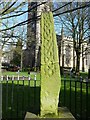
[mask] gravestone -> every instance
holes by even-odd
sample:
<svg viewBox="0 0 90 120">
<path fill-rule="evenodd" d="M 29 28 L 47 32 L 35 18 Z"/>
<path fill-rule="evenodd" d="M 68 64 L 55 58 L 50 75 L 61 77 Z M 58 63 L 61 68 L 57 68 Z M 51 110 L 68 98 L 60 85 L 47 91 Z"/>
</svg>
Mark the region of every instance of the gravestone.
<svg viewBox="0 0 90 120">
<path fill-rule="evenodd" d="M 53 15 L 52 12 L 43 12 L 41 16 L 41 98 L 40 96 L 41 104 L 41 116 L 44 116 L 48 114 L 55 114 L 57 117 L 58 111 L 58 105 L 60 89 L 61 84 L 61 80 L 59 66 L 58 50 L 56 36 L 55 32 L 54 27 Z"/>
</svg>

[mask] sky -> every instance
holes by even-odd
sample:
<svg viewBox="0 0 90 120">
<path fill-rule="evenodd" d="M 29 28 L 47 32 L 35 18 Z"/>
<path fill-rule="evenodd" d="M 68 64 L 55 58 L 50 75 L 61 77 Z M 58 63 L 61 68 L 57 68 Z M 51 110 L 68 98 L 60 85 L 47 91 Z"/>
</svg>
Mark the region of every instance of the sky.
<svg viewBox="0 0 90 120">
<path fill-rule="evenodd" d="M 12 18 L 9 18 L 7 21 L 9 23 L 9 27 L 13 26 L 13 24 L 17 24 L 28 19 L 28 16 L 27 11 L 26 13 L 20 16 Z M 55 30 L 57 34 L 60 34 L 61 29 L 60 31 L 61 28 L 61 25 L 60 24 L 56 25 L 55 23 Z M 27 4 L 20 9 L 17 10 L 21 10 L 26 11 L 28 8 Z M 55 0 L 54 1 L 54 7 L 57 7 L 57 2 L 56 4 Z M 21 3 L 19 2 L 18 2 L 13 6 L 16 6 Z M 55 22 L 57 18 L 56 16 L 56 19 L 54 19 Z M 6 28 L 4 25 L 3 28 Z M 5 22 L 6 20 L 2 21 Z M 13 13 L 12 14 L 13 16 Z M 5 17 L 5 16 L 4 15 L 4 17 Z M 58 22 L 59 22 L 59 21 L 58 20 Z M 18 28 L 17 27 L 17 29 L 18 29 Z M 19 29 L 20 29 L 20 28 L 19 27 Z"/>
<path fill-rule="evenodd" d="M 27 20 L 27 13 L 24 14 L 17 17 L 9 18 L 8 21 L 10 23 L 9 26 L 10 28 L 13 24 L 13 23 L 17 22 L 15 23 L 17 24 L 25 20 Z M 19 12 L 19 10 L 22 11 L 20 10 L 26 11 L 27 9 L 27 4 L 22 7 L 23 8 L 18 9 Z M 17 3 L 13 6 L 15 7 L 21 3 Z M 12 14 L 8 14 L 8 16 L 16 14 L 14 13 L 10 13 Z M 3 17 L 5 17 L 4 15 Z M 7 16 L 7 15 L 6 14 L 6 16 Z M 16 10 L 16 11 L 17 11 L 17 10 Z"/>
<path fill-rule="evenodd" d="M 27 20 L 27 13 L 24 14 L 20 16 L 11 18 L 4 20 L 3 19 L 3 23 L 8 23 L 8 27 L 12 27 L 12 26 L 21 22 Z M 19 27 L 14 28 L 16 29 L 11 29 L 15 31 L 14 34 L 15 35 L 17 35 L 22 34 L 22 37 L 24 36 L 22 33 L 23 29 L 23 26 Z M 22 11 L 20 10 L 26 11 L 28 9 L 27 4 L 22 7 L 23 8 L 18 9 L 18 11 Z M 4 29 L 7 27 L 5 25 L 1 25 L 0 27 L 0 31 L 2 29 Z M 15 7 L 21 3 L 19 2 L 18 2 L 12 7 Z M 11 13 L 13 14 L 8 14 L 9 17 L 10 16 L 14 14 L 16 13 Z M 2 16 L 0 16 L 0 18 L 8 16 L 6 15 Z M 5 46 L 6 51 L 8 49 L 8 45 L 7 47 Z M 6 31 L 9 33 L 10 33 L 10 30 Z M 11 41 L 12 41 L 12 39 L 8 40 Z M 17 41 L 15 39 L 15 38 L 13 40 Z M 21 30 L 21 34 L 20 32 Z M 24 27 L 25 27 L 25 26 L 24 25 Z M 27 30 L 27 29 L 26 28 L 26 30 Z M 26 33 L 26 32 L 25 31 L 25 33 Z"/>
<path fill-rule="evenodd" d="M 7 22 L 8 23 L 8 27 L 11 27 L 15 24 L 17 24 L 28 19 L 28 14 L 26 11 L 26 13 L 22 15 L 17 17 L 11 18 L 4 20 L 3 21 L 3 22 Z M 58 24 L 55 24 L 55 28 L 56 34 L 60 34 L 59 35 L 61 34 L 61 30 L 62 26 L 59 22 L 60 22 L 58 19 L 57 18 L 57 16 L 54 20 L 55 23 L 57 21 L 58 20 L 58 22 Z M 23 26 L 19 27 L 17 27 L 13 30 L 15 31 L 14 34 L 14 35 L 18 35 L 22 33 L 18 32 L 23 30 Z M 25 5 L 21 8 L 17 10 L 20 11 L 18 10 L 22 11 L 20 10 L 27 11 L 28 9 L 28 4 Z M 15 7 L 21 3 L 21 1 L 19 2 L 18 2 L 12 7 Z M 24 25 L 25 32 L 24 32 L 26 35 L 27 28 L 27 24 L 25 27 Z M 54 1 L 54 6 L 56 9 L 57 6 L 57 2 L 56 4 L 55 0 Z M 0 28 L 1 29 L 7 28 L 4 26 Z M 16 13 L 11 13 L 13 14 L 9 14 L 7 15 L 12 15 Z M 26 36 L 23 34 L 22 34 L 22 36 Z M 13 41 L 11 39 L 8 41 Z M 7 49 L 8 49 L 8 47 L 4 47 Z M 12 39 L 16 41 L 14 38 Z M 3 17 L 5 17 L 4 15 Z M 9 32 L 9 31 L 8 30 L 8 32 Z M 23 38 L 24 38 L 25 37 L 23 37 Z"/>
<path fill-rule="evenodd" d="M 13 18 L 9 18 L 8 20 L 9 24 L 9 27 L 13 26 L 13 25 L 16 21 L 16 25 L 17 24 L 23 21 L 27 20 L 28 16 L 27 11 L 26 13 L 20 16 L 16 17 L 15 16 L 13 20 Z M 24 11 L 28 10 L 28 8 L 27 4 L 20 9 L 17 10 L 23 10 Z M 13 6 L 16 6 L 21 3 L 19 2 L 18 2 Z M 54 4 L 55 8 L 57 5 L 58 4 Z M 10 14 L 13 15 L 13 14 L 14 13 Z M 5 28 L 5 26 L 2 27 Z M 6 21 L 5 19 L 4 22 Z M 54 0 L 54 1 L 55 1 L 56 0 Z M 4 15 L 4 17 L 5 17 L 5 16 Z"/>
<path fill-rule="evenodd" d="M 26 12 L 26 13 L 20 16 L 12 18 L 10 18 L 7 20 L 6 21 L 6 22 L 10 23 L 8 24 L 9 26 L 7 27 L 11 27 L 15 24 L 17 24 L 28 19 L 28 13 Z M 61 24 L 60 19 L 57 18 L 59 17 L 55 17 L 54 20 L 55 25 L 54 23 L 55 27 L 56 34 L 60 35 L 61 34 L 62 22 Z M 23 30 L 23 27 L 23 26 L 19 27 L 17 27 L 14 29 L 15 33 L 15 35 L 18 35 L 22 33 L 18 32 Z M 28 4 L 24 5 L 22 8 L 18 9 L 19 11 L 23 10 L 23 11 L 27 11 L 28 9 Z M 58 4 L 59 3 L 55 1 L 57 0 L 53 0 L 54 4 L 54 7 L 57 8 Z M 27 26 L 28 25 L 24 26 L 25 28 L 25 32 L 24 32 L 25 34 L 27 30 Z M 13 6 L 16 6 L 22 2 L 18 2 Z M 2 29 L 5 28 L 6 28 L 4 25 Z M 15 14 L 16 13 L 12 13 L 11 15 Z M 3 21 L 4 23 L 5 21 L 5 20 Z M 18 1 L 19 1 L 20 0 L 18 0 Z"/>
</svg>

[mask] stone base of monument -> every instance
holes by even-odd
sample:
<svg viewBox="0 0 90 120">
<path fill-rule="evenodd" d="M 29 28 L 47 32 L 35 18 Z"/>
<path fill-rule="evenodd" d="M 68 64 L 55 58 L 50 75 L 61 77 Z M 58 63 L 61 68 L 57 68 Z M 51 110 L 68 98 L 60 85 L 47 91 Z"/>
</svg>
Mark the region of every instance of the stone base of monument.
<svg viewBox="0 0 90 120">
<path fill-rule="evenodd" d="M 55 116 L 52 114 L 53 115 L 49 114 L 43 117 L 41 117 L 29 112 L 27 112 L 24 120 L 29 120 L 27 119 L 34 120 L 36 119 L 37 120 L 42 120 L 44 118 L 46 120 L 50 119 L 51 120 L 59 119 L 64 120 L 75 120 L 75 118 L 74 117 L 66 107 L 59 107 L 58 110 L 58 116 Z"/>
</svg>

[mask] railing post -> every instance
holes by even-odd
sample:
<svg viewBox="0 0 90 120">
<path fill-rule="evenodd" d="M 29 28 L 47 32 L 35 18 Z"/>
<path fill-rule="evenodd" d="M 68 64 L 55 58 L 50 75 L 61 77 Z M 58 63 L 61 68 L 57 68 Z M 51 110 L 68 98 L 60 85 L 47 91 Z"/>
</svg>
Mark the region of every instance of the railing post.
<svg viewBox="0 0 90 120">
<path fill-rule="evenodd" d="M 28 79 L 28 106 L 29 108 L 30 96 L 30 81 L 31 79 L 29 74 Z"/>
<path fill-rule="evenodd" d="M 14 81 L 14 74 L 12 77 L 12 81 Z"/>
<path fill-rule="evenodd" d="M 66 99 L 66 80 L 64 76 L 64 105 L 65 107 Z"/>
<path fill-rule="evenodd" d="M 18 76 L 18 82 L 19 80 L 19 74 Z"/>
<path fill-rule="evenodd" d="M 77 78 L 76 76 L 75 83 L 75 117 L 77 120 L 77 103 L 76 105 L 77 102 L 77 98 L 76 100 L 77 96 Z"/>
<path fill-rule="evenodd" d="M 30 80 L 30 74 L 28 77 L 28 80 Z"/>
<path fill-rule="evenodd" d="M 83 81 L 81 76 L 80 81 L 80 120 L 82 120 L 82 83 Z"/>
<path fill-rule="evenodd" d="M 88 81 L 88 77 L 86 80 L 86 120 L 88 120 L 88 83 L 89 85 Z"/>
<path fill-rule="evenodd" d="M 34 79 L 36 82 L 36 75 L 35 73 Z"/>
<path fill-rule="evenodd" d="M 13 109 L 13 95 L 14 83 L 13 85 L 14 80 L 14 76 L 12 76 L 12 85 L 11 98 L 11 119 L 13 116 L 13 111 L 12 113 Z"/>
<path fill-rule="evenodd" d="M 30 97 L 30 79 L 31 79 L 29 74 L 28 79 L 28 107 L 29 109 Z"/>
<path fill-rule="evenodd" d="M 8 88 L 8 74 L 6 77 L 6 118 L 8 115 L 7 116 L 8 104 L 8 95 L 9 97 L 8 93 L 9 95 Z"/>
<path fill-rule="evenodd" d="M 2 119 L 2 77 L 0 80 L 0 119 Z"/>
<path fill-rule="evenodd" d="M 18 117 L 18 93 L 19 81 L 19 76 L 18 74 L 17 83 L 17 119 Z"/>
<path fill-rule="evenodd" d="M 22 114 L 23 116 L 24 106 L 24 84 L 25 76 L 23 76 L 23 84 L 22 88 L 23 86 L 22 91 L 23 94 L 22 99 Z"/>
<path fill-rule="evenodd" d="M 35 73 L 34 80 L 34 87 L 36 87 L 36 75 Z"/>
<path fill-rule="evenodd" d="M 71 78 L 70 80 L 70 100 L 69 98 L 70 102 L 69 104 L 70 110 L 71 112 Z"/>
<path fill-rule="evenodd" d="M 8 74 L 7 76 L 7 82 L 8 80 Z"/>
<path fill-rule="evenodd" d="M 35 108 L 36 98 L 36 75 L 35 73 L 34 80 L 34 106 Z"/>
<path fill-rule="evenodd" d="M 25 78 L 23 75 L 23 82 Z"/>
</svg>

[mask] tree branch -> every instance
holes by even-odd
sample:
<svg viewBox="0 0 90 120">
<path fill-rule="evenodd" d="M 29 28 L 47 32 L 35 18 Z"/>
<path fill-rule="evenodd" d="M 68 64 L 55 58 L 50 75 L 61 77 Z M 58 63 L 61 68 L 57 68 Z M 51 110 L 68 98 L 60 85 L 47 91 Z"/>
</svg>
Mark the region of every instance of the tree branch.
<svg viewBox="0 0 90 120">
<path fill-rule="evenodd" d="M 90 3 L 85 5 L 84 5 L 76 8 L 65 11 L 61 13 L 58 13 L 53 15 L 54 17 L 57 16 L 67 13 L 73 12 L 77 10 L 82 9 L 88 7 L 90 7 Z"/>
<path fill-rule="evenodd" d="M 32 18 L 19 23 L 9 28 L 0 30 L 0 32 L 3 31 L 9 30 L 18 26 L 25 25 L 25 23 L 29 21 L 30 22 L 32 22 L 34 20 L 40 19 L 40 16 L 38 16 L 33 18 Z M 86 7 L 90 7 L 90 4 L 86 4 L 88 5 L 81 6 L 74 9 L 68 10 L 61 13 L 55 14 L 52 16 L 56 17 L 54 16 L 59 16 L 59 15 L 71 12 L 81 9 Z"/>
<path fill-rule="evenodd" d="M 34 9 L 40 6 L 41 5 L 46 3 L 47 2 L 43 2 L 39 4 L 32 7 L 28 10 L 27 11 L 23 11 L 22 13 L 15 15 L 8 16 L 6 17 L 2 17 L 2 19 L 12 18 L 15 17 L 20 16 L 28 12 L 29 12 Z"/>
<path fill-rule="evenodd" d="M 3 14 L 9 10 L 13 5 L 14 7 L 14 4 L 18 1 L 16 1 L 12 3 L 9 7 L 4 10 L 1 14 Z"/>
</svg>

